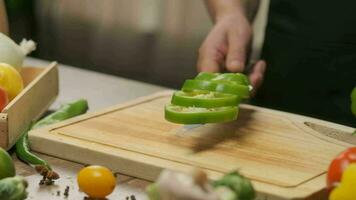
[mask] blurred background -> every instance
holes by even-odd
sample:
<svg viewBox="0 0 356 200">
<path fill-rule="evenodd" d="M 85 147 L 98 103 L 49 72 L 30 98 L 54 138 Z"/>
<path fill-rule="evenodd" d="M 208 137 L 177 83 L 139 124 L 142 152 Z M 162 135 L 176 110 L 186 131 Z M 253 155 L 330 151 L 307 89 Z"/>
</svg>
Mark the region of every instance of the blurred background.
<svg viewBox="0 0 356 200">
<path fill-rule="evenodd" d="M 11 37 L 18 42 L 23 38 L 30 38 L 38 42 L 38 50 L 30 56 L 48 60 L 55 60 L 65 64 L 156 84 L 171 87 L 177 88 L 182 84 L 183 80 L 191 77 L 196 74 L 195 64 L 199 47 L 212 26 L 212 24 L 202 0 L 49 0 L 5 0 L 9 17 Z M 254 24 L 253 59 L 259 56 L 259 51 L 262 44 L 268 5 L 269 1 L 263 0 L 261 4 Z"/>
</svg>

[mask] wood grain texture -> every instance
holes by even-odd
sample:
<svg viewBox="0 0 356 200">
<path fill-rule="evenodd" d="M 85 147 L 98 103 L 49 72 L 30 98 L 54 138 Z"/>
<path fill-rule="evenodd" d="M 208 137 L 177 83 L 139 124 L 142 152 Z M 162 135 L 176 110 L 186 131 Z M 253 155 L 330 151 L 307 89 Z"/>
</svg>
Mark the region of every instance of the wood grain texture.
<svg viewBox="0 0 356 200">
<path fill-rule="evenodd" d="M 22 73 L 25 86 L 22 92 L 13 99 L 4 109 L 1 113 L 0 128 L 0 143 L 1 147 L 8 149 L 13 145 L 21 134 L 29 125 L 32 121 L 38 119 L 48 108 L 58 95 L 58 74 L 57 63 L 53 62 L 48 67 L 42 68 L 24 67 Z"/>
<path fill-rule="evenodd" d="M 241 106 L 240 115 L 237 121 L 223 124 L 208 124 L 195 129 L 184 130 L 181 125 L 170 123 L 165 120 L 163 114 L 164 105 L 170 101 L 170 91 L 146 97 L 98 112 L 79 117 L 62 123 L 31 132 L 30 136 L 34 149 L 63 158 L 80 162 L 95 163 L 102 163 L 122 173 L 153 181 L 164 167 L 175 170 L 188 171 L 193 167 L 198 167 L 207 171 L 211 178 L 215 179 L 228 172 L 237 169 L 243 174 L 251 179 L 260 196 L 273 197 L 283 199 L 291 199 L 306 198 L 314 194 L 313 199 L 317 199 L 318 193 L 322 196 L 322 191 L 325 186 L 325 173 L 330 162 L 337 154 L 352 145 L 325 136 L 307 127 L 304 123 L 308 121 L 339 129 L 346 132 L 351 132 L 352 128 L 297 115 L 246 105 Z"/>
</svg>

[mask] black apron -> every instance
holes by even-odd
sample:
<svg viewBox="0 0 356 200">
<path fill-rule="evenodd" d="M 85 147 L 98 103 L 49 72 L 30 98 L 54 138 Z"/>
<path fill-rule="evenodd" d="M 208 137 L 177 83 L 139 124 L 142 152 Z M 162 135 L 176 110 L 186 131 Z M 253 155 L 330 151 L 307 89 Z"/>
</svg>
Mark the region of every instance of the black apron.
<svg viewBox="0 0 356 200">
<path fill-rule="evenodd" d="M 272 108 L 305 115 L 356 127 L 356 119 L 352 114 L 350 109 L 351 105 L 350 96 L 352 90 L 356 83 L 356 0 L 350 0 L 271 0 L 269 16 L 262 55 L 262 59 L 267 61 L 267 68 L 264 82 L 257 95 L 251 102 L 256 105 Z"/>
</svg>

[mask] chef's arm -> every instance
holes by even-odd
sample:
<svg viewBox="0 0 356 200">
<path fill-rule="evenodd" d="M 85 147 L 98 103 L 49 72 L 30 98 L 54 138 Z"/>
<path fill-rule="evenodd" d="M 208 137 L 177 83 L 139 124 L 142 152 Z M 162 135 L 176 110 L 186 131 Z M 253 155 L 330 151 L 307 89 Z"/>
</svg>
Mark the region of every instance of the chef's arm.
<svg viewBox="0 0 356 200">
<path fill-rule="evenodd" d="M 5 7 L 4 0 L 0 0 L 0 32 L 7 34 L 8 34 L 8 28 L 7 17 Z"/>
<path fill-rule="evenodd" d="M 260 0 L 205 0 L 207 7 L 212 18 L 215 23 L 219 18 L 220 18 L 226 15 L 232 14 L 236 14 L 236 12 L 243 14 L 248 18 L 251 23 L 256 15 L 260 2 Z"/>
</svg>

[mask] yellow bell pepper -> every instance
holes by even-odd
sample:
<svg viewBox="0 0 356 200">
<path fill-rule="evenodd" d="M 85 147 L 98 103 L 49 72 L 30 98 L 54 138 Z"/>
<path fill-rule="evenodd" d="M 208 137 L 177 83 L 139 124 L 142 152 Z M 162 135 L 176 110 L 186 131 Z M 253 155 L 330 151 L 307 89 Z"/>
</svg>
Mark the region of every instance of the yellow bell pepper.
<svg viewBox="0 0 356 200">
<path fill-rule="evenodd" d="M 355 200 L 356 198 L 356 163 L 352 163 L 354 164 L 350 164 L 343 173 L 340 185 L 333 190 L 332 191 L 329 197 L 329 200 Z"/>
</svg>

